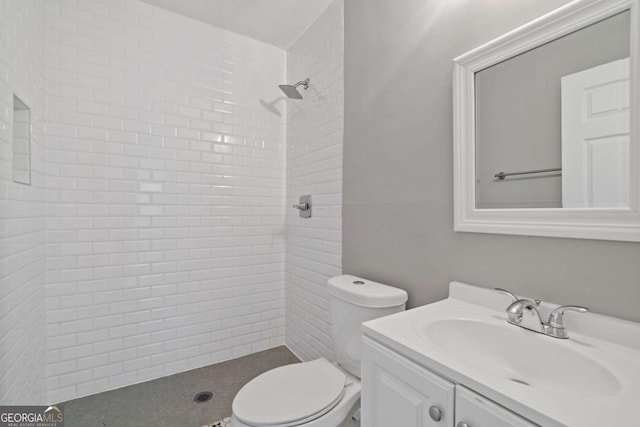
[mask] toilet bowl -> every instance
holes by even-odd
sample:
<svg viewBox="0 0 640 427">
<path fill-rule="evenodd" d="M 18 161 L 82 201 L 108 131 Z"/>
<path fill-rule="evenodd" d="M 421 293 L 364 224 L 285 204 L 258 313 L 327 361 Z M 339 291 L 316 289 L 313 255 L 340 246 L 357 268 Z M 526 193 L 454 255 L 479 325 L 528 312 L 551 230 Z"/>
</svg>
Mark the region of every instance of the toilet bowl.
<svg viewBox="0 0 640 427">
<path fill-rule="evenodd" d="M 233 401 L 231 427 L 354 427 L 359 425 L 358 418 L 361 386 L 360 381 L 360 326 L 362 322 L 404 310 L 407 298 L 406 291 L 349 275 L 344 275 L 329 279 L 327 289 L 330 296 L 331 317 L 335 364 L 323 358 L 307 362 L 288 365 L 273 369 L 260 375 L 249 382 L 238 393 Z"/>
<path fill-rule="evenodd" d="M 360 400 L 360 381 L 356 378 L 324 359 L 320 358 L 309 362 L 289 365 L 271 370 L 257 377 L 242 388 L 235 398 L 233 404 L 232 427 L 290 427 L 294 426 L 317 427 L 326 427 L 347 426 L 344 421 L 351 421 L 351 413 Z"/>
</svg>

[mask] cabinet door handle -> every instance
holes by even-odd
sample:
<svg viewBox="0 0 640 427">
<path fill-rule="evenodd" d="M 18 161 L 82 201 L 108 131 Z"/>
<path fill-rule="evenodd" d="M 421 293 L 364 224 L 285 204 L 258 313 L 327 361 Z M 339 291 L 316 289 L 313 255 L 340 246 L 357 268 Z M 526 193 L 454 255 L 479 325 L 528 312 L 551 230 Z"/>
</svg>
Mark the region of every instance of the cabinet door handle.
<svg viewBox="0 0 640 427">
<path fill-rule="evenodd" d="M 437 422 L 441 420 L 442 418 L 442 412 L 440 408 L 436 406 L 431 406 L 429 409 L 429 414 L 432 419 L 433 420 Z"/>
<path fill-rule="evenodd" d="M 456 427 L 470 427 L 467 423 L 463 422 L 458 422 L 460 423 L 457 423 Z"/>
</svg>

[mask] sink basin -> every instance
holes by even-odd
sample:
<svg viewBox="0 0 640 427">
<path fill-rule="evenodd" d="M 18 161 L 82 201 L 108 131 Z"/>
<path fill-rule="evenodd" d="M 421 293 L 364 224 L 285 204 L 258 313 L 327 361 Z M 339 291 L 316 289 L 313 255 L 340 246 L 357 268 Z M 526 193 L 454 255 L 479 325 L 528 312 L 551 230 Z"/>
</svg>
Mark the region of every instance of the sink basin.
<svg viewBox="0 0 640 427">
<path fill-rule="evenodd" d="M 441 348 L 452 358 L 479 371 L 485 372 L 519 384 L 523 387 L 532 387 L 542 390 L 574 396 L 591 397 L 601 397 L 615 394 L 621 390 L 620 382 L 611 372 L 597 362 L 568 347 L 568 342 L 539 334 L 505 323 L 501 325 L 486 323 L 474 320 L 454 319 L 447 319 L 429 323 L 419 331 L 423 338 Z M 579 347 L 580 343 L 570 343 Z"/>
<path fill-rule="evenodd" d="M 453 383 L 467 388 L 531 421 L 535 425 L 554 427 L 571 426 L 591 427 L 622 426 L 640 418 L 640 324 L 593 313 L 566 316 L 570 339 L 556 339 L 506 323 L 505 309 L 511 299 L 492 290 L 455 282 L 450 284 L 449 298 L 399 313 L 364 322 L 362 328 L 366 339 L 379 343 L 420 366 L 444 377 Z M 557 305 L 542 301 L 539 307 L 545 318 Z"/>
</svg>

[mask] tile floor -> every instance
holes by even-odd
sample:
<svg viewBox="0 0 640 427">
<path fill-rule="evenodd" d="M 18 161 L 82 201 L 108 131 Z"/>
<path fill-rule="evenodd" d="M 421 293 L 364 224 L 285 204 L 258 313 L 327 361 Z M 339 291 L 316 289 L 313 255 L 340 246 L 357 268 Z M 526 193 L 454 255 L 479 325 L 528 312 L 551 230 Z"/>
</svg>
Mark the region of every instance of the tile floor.
<svg viewBox="0 0 640 427">
<path fill-rule="evenodd" d="M 230 416 L 232 400 L 239 389 L 251 379 L 270 369 L 286 364 L 299 362 L 296 356 L 285 347 L 281 346 L 236 359 L 123 388 L 81 398 L 63 403 L 66 427 L 199 427 L 211 424 Z M 204 403 L 194 403 L 193 398 L 199 391 L 210 391 L 213 395 L 212 399 Z"/>
</svg>

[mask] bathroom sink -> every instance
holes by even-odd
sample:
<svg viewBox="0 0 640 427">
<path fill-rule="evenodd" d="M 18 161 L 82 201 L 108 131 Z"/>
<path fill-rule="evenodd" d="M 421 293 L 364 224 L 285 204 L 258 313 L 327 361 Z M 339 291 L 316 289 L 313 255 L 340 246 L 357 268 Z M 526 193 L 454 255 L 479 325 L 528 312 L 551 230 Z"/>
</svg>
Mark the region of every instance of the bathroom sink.
<svg viewBox="0 0 640 427">
<path fill-rule="evenodd" d="M 621 385 L 617 378 L 602 365 L 578 352 L 580 344 L 545 336 L 507 324 L 501 325 L 466 319 L 444 319 L 422 325 L 419 331 L 423 338 L 442 349 L 452 358 L 475 369 L 527 387 L 573 396 L 592 397 L 601 397 L 615 394 L 620 391 Z M 574 349 L 568 347 L 579 347 Z"/>
<path fill-rule="evenodd" d="M 512 298 L 492 290 L 452 281 L 447 299 L 363 323 L 364 335 L 404 357 L 460 386 L 465 387 L 539 425 L 552 427 L 575 426 L 593 427 L 625 425 L 629 419 L 640 420 L 640 324 L 593 313 L 569 313 L 564 320 L 569 338 L 561 339 L 540 334 L 508 323 L 506 309 Z M 547 319 L 557 305 L 542 301 L 538 306 L 542 318 Z"/>
</svg>

